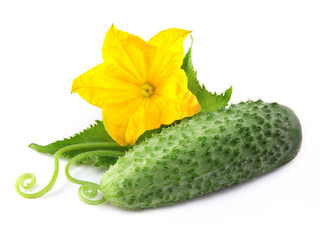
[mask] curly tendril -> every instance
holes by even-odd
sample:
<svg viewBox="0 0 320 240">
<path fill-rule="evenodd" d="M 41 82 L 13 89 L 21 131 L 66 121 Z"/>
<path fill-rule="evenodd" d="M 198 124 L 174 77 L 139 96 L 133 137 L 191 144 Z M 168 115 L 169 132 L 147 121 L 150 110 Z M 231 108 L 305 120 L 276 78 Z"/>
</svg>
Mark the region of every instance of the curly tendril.
<svg viewBox="0 0 320 240">
<path fill-rule="evenodd" d="M 30 173 L 25 173 L 20 176 L 16 181 L 15 186 L 17 193 L 26 198 L 36 198 L 40 197 L 49 191 L 53 186 L 57 178 L 59 170 L 59 157 L 65 153 L 69 151 L 81 149 L 86 148 L 95 148 L 114 149 L 118 148 L 122 150 L 127 148 L 126 147 L 120 146 L 116 143 L 112 142 L 99 142 L 95 143 L 86 143 L 76 144 L 64 147 L 57 151 L 54 156 L 54 172 L 50 181 L 43 189 L 35 193 L 25 193 L 20 189 L 28 190 L 35 186 L 36 182 L 36 178 L 34 174 Z M 86 194 L 90 196 L 91 190 L 81 189 L 82 192 L 90 192 Z M 120 152 L 113 152 L 120 154 L 116 156 L 124 153 Z M 89 183 L 85 182 L 86 188 Z M 109 153 L 114 151 L 106 151 Z M 100 153 L 105 152 L 101 150 Z M 85 156 L 79 156 L 82 158 Z M 81 153 L 77 156 L 82 155 Z M 74 157 L 75 158 L 78 156 Z"/>
<path fill-rule="evenodd" d="M 84 202 L 91 205 L 97 205 L 101 204 L 105 202 L 105 198 L 103 197 L 97 200 L 93 200 L 93 198 L 96 198 L 98 194 L 98 190 L 100 190 L 100 185 L 90 182 L 77 179 L 74 178 L 70 175 L 69 170 L 70 166 L 77 161 L 81 160 L 88 157 L 88 156 L 92 156 L 92 154 L 99 156 L 118 157 L 120 157 L 124 155 L 124 153 L 119 151 L 110 151 L 98 150 L 100 151 L 95 151 L 87 152 L 80 154 L 71 159 L 67 164 L 65 168 L 65 172 L 66 176 L 71 182 L 82 185 L 79 189 L 78 194 L 80 199 Z"/>
</svg>

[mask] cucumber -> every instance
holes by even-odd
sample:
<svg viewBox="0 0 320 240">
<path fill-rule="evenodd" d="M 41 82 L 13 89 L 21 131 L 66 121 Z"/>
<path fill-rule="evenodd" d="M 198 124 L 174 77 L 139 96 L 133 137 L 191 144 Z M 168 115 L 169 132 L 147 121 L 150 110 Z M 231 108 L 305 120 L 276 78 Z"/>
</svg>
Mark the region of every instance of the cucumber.
<svg viewBox="0 0 320 240">
<path fill-rule="evenodd" d="M 113 166 L 103 175 L 100 186 L 104 196 L 109 203 L 127 209 L 137 210 L 143 208 L 152 208 L 172 204 L 218 190 L 256 177 L 284 165 L 296 156 L 300 148 L 302 139 L 301 126 L 298 118 L 292 110 L 276 103 L 266 103 L 259 100 L 254 102 L 250 101 L 232 105 L 227 109 L 221 109 L 215 112 L 205 112 L 183 120 L 166 129 L 132 148 Z"/>
</svg>

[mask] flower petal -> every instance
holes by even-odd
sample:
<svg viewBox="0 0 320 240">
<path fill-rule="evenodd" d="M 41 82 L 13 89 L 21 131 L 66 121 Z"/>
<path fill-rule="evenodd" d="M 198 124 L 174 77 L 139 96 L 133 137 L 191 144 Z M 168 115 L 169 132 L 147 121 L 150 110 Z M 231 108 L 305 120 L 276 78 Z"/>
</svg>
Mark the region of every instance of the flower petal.
<svg viewBox="0 0 320 240">
<path fill-rule="evenodd" d="M 153 102 L 151 98 L 138 98 L 132 101 L 129 101 L 116 104 L 112 104 L 104 106 L 102 111 L 103 117 L 103 122 L 106 130 L 115 141 L 121 145 L 126 145 L 128 144 L 133 145 L 137 140 L 145 131 L 158 128 L 161 126 L 160 117 L 160 112 L 156 103 Z"/>
<path fill-rule="evenodd" d="M 127 130 L 125 134 L 125 140 L 128 144 L 133 145 L 137 140 L 145 131 L 159 128 L 160 127 L 162 123 L 160 120 L 160 111 L 157 104 L 154 101 L 152 97 L 150 98 L 145 98 L 140 107 L 130 118 L 128 122 L 128 125 Z"/>
<path fill-rule="evenodd" d="M 175 71 L 172 75 L 168 77 L 168 80 L 166 84 L 157 88 L 155 94 L 154 99 L 157 103 L 160 110 L 160 121 L 164 124 L 170 124 L 175 121 L 183 118 L 191 116 L 197 113 L 202 109 L 197 99 L 189 90 L 187 86 L 187 82 L 186 77 L 184 72 L 181 68 L 180 71 Z"/>
<path fill-rule="evenodd" d="M 163 75 L 168 71 L 170 71 L 181 68 L 183 61 L 184 56 L 184 52 L 183 43 L 186 37 L 191 31 L 181 29 L 171 28 L 172 29 L 164 30 L 157 34 L 147 42 L 152 45 L 157 47 L 157 48 L 151 68 L 149 71 L 149 79 L 154 79 L 158 80 L 159 78 L 163 79 Z"/>
<path fill-rule="evenodd" d="M 127 72 L 120 69 L 110 67 L 106 68 L 105 64 L 100 64 L 76 78 L 73 82 L 72 88 L 72 92 L 77 92 L 80 96 L 91 104 L 97 106 L 101 108 L 107 103 L 111 103 L 122 102 L 126 100 L 130 100 L 135 98 L 140 95 L 139 89 L 139 85 L 130 82 L 126 82 L 127 78 Z"/>
<path fill-rule="evenodd" d="M 136 99 L 115 103 L 105 104 L 102 111 L 103 118 L 103 122 L 106 130 L 115 141 L 121 145 L 126 145 L 128 144 L 125 139 L 125 137 L 128 127 L 128 123 L 130 119 L 135 113 L 139 109 L 140 109 L 144 98 L 134 98 Z"/>
<path fill-rule="evenodd" d="M 104 62 L 107 66 L 116 66 L 124 71 L 128 72 L 131 76 L 130 80 L 140 84 L 144 83 L 147 76 L 147 70 L 149 67 L 149 62 L 154 56 L 156 49 L 156 47 L 149 44 L 145 41 L 139 37 L 117 29 L 116 29 L 113 24 L 106 34 L 102 49 L 102 51 Z"/>
</svg>

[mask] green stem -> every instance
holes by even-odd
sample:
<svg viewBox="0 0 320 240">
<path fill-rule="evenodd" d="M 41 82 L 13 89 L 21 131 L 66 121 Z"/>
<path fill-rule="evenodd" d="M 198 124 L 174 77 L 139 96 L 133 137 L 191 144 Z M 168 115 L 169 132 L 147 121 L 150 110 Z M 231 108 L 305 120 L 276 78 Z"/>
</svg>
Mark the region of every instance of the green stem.
<svg viewBox="0 0 320 240">
<path fill-rule="evenodd" d="M 120 157 L 124 155 L 124 153 L 119 151 L 110 151 L 98 150 L 100 151 L 95 151 L 87 152 L 80 154 L 71 159 L 67 164 L 65 168 L 65 173 L 67 178 L 72 182 L 82 185 L 79 189 L 78 193 L 81 200 L 86 203 L 92 205 L 96 205 L 101 204 L 105 202 L 105 198 L 103 197 L 97 200 L 91 200 L 96 197 L 98 193 L 98 190 L 100 190 L 100 185 L 90 182 L 77 179 L 74 178 L 70 175 L 69 170 L 70 166 L 77 161 L 78 161 L 89 156 L 92 156 L 92 154 L 103 156 L 114 157 Z"/>
<path fill-rule="evenodd" d="M 21 191 L 21 188 L 26 189 L 24 190 L 31 189 L 36 183 L 36 179 L 35 175 L 31 173 L 27 173 L 23 174 L 16 180 L 15 187 L 17 193 L 26 198 L 36 198 L 40 197 L 49 191 L 53 186 L 57 178 L 59 170 L 59 157 L 66 152 L 83 148 L 104 148 L 108 149 L 113 148 L 111 149 L 118 148 L 122 150 L 128 147 L 123 147 L 118 145 L 117 143 L 111 142 L 98 142 L 96 143 L 84 143 L 67 146 L 62 148 L 55 153 L 54 158 L 54 172 L 52 177 L 49 183 L 41 190 L 35 193 L 25 193 Z"/>
</svg>

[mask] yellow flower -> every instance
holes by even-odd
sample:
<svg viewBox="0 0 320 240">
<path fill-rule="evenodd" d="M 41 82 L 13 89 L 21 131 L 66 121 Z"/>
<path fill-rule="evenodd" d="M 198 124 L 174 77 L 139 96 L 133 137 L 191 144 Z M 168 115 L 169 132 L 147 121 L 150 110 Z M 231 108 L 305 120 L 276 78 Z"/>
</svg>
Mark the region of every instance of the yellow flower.
<svg viewBox="0 0 320 240">
<path fill-rule="evenodd" d="M 115 141 L 121 145 L 134 144 L 140 135 L 149 130 L 158 128 L 163 124 L 168 125 L 177 120 L 196 114 L 201 108 L 196 98 L 187 88 L 187 78 L 185 72 L 181 68 L 184 55 L 183 42 L 190 31 L 179 29 L 170 29 L 162 31 L 154 36 L 147 42 L 139 37 L 117 29 L 112 25 L 106 34 L 102 49 L 103 62 L 80 76 L 73 81 L 72 92 L 77 92 L 83 99 L 96 106 L 102 108 L 103 122 L 106 130 Z"/>
</svg>

